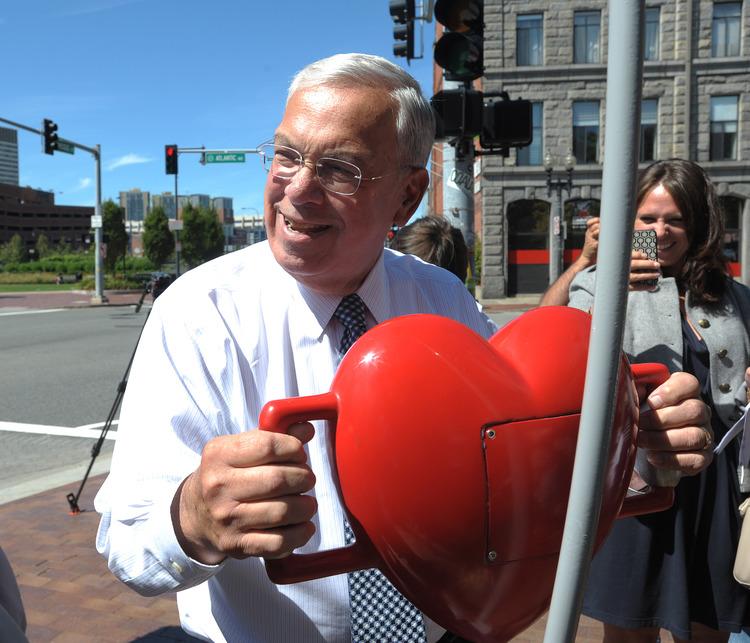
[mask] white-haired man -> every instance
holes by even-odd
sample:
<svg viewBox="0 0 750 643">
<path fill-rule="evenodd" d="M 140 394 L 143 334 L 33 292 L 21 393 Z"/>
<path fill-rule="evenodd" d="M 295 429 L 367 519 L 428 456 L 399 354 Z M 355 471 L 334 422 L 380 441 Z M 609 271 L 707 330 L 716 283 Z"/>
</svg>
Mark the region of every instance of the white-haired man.
<svg viewBox="0 0 750 643">
<path fill-rule="evenodd" d="M 382 247 L 390 227 L 404 225 L 415 211 L 429 183 L 425 167 L 434 138 L 433 112 L 413 77 L 381 57 L 347 53 L 306 66 L 292 81 L 284 114 L 271 142 L 260 148 L 268 172 L 264 206 L 268 241 L 218 259 L 185 274 L 156 301 L 135 357 L 122 410 L 111 473 L 95 502 L 103 516 L 96 545 L 118 577 L 146 595 L 176 590 L 184 630 L 211 641 L 437 641 L 446 633 L 409 606 L 387 611 L 370 596 L 377 631 L 352 616 L 351 574 L 277 587 L 268 580 L 261 558 L 341 547 L 345 542 L 345 516 L 331 475 L 325 423 L 295 425 L 287 436 L 255 430 L 261 408 L 268 400 L 327 392 L 339 361 L 354 335 L 341 311 L 357 307 L 362 330 L 397 315 L 426 312 L 452 317 L 488 338 L 496 329 L 456 277 L 440 269 Z M 711 456 L 691 446 L 706 420 L 704 407 L 694 399 L 660 412 L 664 426 L 679 429 L 661 432 L 652 446 L 672 465 L 691 471 L 703 467 Z M 689 380 L 677 377 L 661 390 L 666 406 L 696 394 Z"/>
</svg>

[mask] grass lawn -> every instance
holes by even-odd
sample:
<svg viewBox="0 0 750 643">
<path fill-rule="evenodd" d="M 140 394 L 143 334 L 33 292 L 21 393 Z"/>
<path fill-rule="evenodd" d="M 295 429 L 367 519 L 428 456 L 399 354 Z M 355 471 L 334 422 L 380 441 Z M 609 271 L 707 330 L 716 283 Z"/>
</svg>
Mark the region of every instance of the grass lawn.
<svg viewBox="0 0 750 643">
<path fill-rule="evenodd" d="M 0 284 L 0 293 L 7 292 L 58 292 L 76 290 L 80 289 L 80 283 L 71 283 L 69 284 L 63 284 L 59 285 L 55 284 Z"/>
</svg>

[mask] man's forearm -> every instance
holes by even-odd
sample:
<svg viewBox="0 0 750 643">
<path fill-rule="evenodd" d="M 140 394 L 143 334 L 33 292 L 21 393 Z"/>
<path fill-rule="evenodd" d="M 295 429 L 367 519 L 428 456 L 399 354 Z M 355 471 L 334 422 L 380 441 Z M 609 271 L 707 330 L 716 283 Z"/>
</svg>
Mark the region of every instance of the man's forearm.
<svg viewBox="0 0 750 643">
<path fill-rule="evenodd" d="M 591 265 L 591 261 L 583 260 L 579 257 L 547 290 L 539 302 L 539 306 L 566 306 L 569 301 L 569 289 L 572 282 L 577 274 Z"/>
</svg>

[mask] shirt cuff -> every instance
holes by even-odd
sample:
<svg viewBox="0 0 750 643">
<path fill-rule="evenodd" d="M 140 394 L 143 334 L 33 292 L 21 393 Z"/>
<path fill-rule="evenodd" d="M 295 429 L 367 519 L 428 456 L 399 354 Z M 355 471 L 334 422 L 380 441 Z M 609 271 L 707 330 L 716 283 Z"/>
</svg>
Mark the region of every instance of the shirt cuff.
<svg viewBox="0 0 750 643">
<path fill-rule="evenodd" d="M 210 578 L 222 569 L 225 561 L 215 565 L 207 565 L 193 559 L 183 550 L 176 536 L 171 517 L 171 499 L 153 512 L 154 520 L 150 521 L 152 536 L 148 541 L 154 543 L 155 549 L 154 554 L 160 562 L 163 567 L 174 579 L 181 589 L 199 584 Z"/>
</svg>

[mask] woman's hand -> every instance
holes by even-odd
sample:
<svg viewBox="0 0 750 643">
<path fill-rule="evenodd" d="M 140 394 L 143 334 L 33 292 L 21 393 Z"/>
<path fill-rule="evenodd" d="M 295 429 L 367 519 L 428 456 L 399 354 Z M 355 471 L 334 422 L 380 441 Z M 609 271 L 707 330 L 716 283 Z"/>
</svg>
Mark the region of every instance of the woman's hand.
<svg viewBox="0 0 750 643">
<path fill-rule="evenodd" d="M 658 387 L 648 396 L 647 401 L 650 410 L 641 413 L 638 424 L 638 446 L 648 451 L 647 456 L 650 463 L 656 467 L 677 470 L 686 475 L 695 475 L 709 466 L 713 459 L 714 436 L 711 427 L 711 410 L 700 398 L 700 387 L 696 377 L 687 373 L 679 372 L 671 375 L 667 381 Z M 746 377 L 750 374 L 749 368 Z"/>
<path fill-rule="evenodd" d="M 656 287 L 650 283 L 642 283 L 652 280 L 658 279 L 661 274 L 661 269 L 658 261 L 650 260 L 646 254 L 640 251 L 633 251 L 631 257 L 631 265 L 629 279 L 629 290 L 652 290 Z"/>
</svg>

